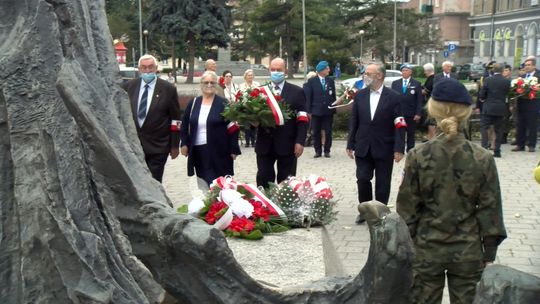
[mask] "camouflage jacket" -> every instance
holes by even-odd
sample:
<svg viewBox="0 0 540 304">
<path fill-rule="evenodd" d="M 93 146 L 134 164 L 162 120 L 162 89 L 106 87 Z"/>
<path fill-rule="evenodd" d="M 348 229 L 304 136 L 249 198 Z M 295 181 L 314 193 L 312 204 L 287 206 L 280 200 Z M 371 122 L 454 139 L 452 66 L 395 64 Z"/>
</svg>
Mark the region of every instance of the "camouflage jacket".
<svg viewBox="0 0 540 304">
<path fill-rule="evenodd" d="M 397 211 L 406 221 L 415 244 L 417 259 L 436 262 L 463 262 L 479 260 L 491 261 L 495 259 L 497 246 L 507 237 L 503 221 L 500 189 L 498 175 L 494 160 L 490 153 L 479 146 L 466 140 L 463 134 L 458 134 L 456 138 L 450 141 L 442 134 L 436 138 L 411 150 L 407 155 L 403 180 L 397 198 Z"/>
</svg>

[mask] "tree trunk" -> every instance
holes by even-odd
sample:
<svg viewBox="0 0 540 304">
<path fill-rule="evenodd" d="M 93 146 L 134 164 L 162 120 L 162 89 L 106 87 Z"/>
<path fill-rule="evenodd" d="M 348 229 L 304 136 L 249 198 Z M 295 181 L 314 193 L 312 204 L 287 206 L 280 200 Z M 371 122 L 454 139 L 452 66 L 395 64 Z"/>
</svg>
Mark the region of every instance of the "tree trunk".
<svg viewBox="0 0 540 304">
<path fill-rule="evenodd" d="M 174 78 L 174 82 L 176 85 L 177 81 L 177 64 L 175 48 L 175 40 L 173 37 L 172 42 L 171 51 L 172 69 L 172 74 Z"/>
<path fill-rule="evenodd" d="M 0 52 L 9 55 L 0 59 L 0 164 L 0 296 L 4 303 L 161 303 L 165 290 L 180 303 L 406 303 L 411 280 L 412 245 L 405 222 L 381 204 L 370 204 L 366 214 L 370 221 L 371 245 L 366 267 L 354 278 L 326 278 L 310 285 L 287 289 L 272 289 L 250 278 L 235 260 L 222 233 L 198 219 L 176 213 L 160 184 L 153 179 L 144 161 L 144 155 L 139 143 L 127 94 L 122 90 L 111 37 L 108 31 L 103 1 L 26 0 L 6 0 L 0 16 Z M 192 80 L 194 64 L 191 52 L 190 71 Z"/>
<path fill-rule="evenodd" d="M 187 84 L 191 84 L 193 83 L 194 73 L 194 63 L 195 57 L 196 43 L 194 35 L 191 33 L 189 33 L 187 38 L 188 40 L 188 75 L 186 81 Z"/>
</svg>

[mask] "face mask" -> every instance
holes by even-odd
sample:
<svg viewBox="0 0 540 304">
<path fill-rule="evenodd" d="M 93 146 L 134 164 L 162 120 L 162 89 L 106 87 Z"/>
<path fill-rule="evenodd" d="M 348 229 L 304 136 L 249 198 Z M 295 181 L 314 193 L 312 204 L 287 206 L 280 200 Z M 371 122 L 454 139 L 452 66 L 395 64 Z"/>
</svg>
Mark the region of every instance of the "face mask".
<svg viewBox="0 0 540 304">
<path fill-rule="evenodd" d="M 144 81 L 144 82 L 149 83 L 155 79 L 156 78 L 156 74 L 154 73 L 143 73 L 141 76 Z"/>
<path fill-rule="evenodd" d="M 363 76 L 364 84 L 369 87 L 373 82 L 373 78 L 365 75 Z"/>
<path fill-rule="evenodd" d="M 284 72 L 272 71 L 271 74 L 271 80 L 276 84 L 278 84 L 284 81 L 285 77 L 285 76 Z"/>
</svg>

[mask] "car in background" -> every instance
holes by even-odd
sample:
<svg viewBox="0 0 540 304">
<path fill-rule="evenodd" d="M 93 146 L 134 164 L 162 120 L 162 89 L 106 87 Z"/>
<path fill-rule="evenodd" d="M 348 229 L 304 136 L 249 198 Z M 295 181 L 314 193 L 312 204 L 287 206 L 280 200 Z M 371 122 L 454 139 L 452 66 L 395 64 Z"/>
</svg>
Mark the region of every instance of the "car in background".
<svg viewBox="0 0 540 304">
<path fill-rule="evenodd" d="M 261 64 L 251 64 L 250 67 L 253 71 L 254 72 L 254 76 L 268 76 L 269 74 L 269 72 L 268 67 L 265 66 Z M 242 76 L 243 78 L 243 75 Z"/>
<path fill-rule="evenodd" d="M 137 68 L 131 67 L 120 67 L 120 73 L 122 80 L 122 84 L 124 84 L 128 82 L 129 80 L 134 79 L 139 77 L 139 73 Z"/>
<path fill-rule="evenodd" d="M 384 81 L 384 85 L 388 87 L 391 87 L 392 82 L 396 80 L 401 79 L 402 77 L 401 71 L 397 70 L 386 70 L 386 75 Z M 350 78 L 342 81 L 341 84 L 346 87 L 351 87 L 358 81 L 362 79 L 361 77 L 356 77 L 354 78 Z"/>
<path fill-rule="evenodd" d="M 467 80 L 476 81 L 480 79 L 484 73 L 485 67 L 481 64 L 468 63 L 463 65 L 459 66 L 456 67 L 456 72 L 458 76 L 458 79 L 463 80 Z"/>
</svg>

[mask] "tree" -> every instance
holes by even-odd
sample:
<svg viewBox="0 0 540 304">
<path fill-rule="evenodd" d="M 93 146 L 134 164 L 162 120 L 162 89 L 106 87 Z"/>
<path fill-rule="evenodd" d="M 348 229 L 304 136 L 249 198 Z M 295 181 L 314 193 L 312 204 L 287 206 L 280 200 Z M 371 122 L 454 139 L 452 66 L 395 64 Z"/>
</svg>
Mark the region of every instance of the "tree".
<svg viewBox="0 0 540 304">
<path fill-rule="evenodd" d="M 150 10 L 148 21 L 149 26 L 165 35 L 174 42 L 177 41 L 184 41 L 187 43 L 189 68 L 186 83 L 193 83 L 194 67 L 194 60 L 198 46 L 213 47 L 211 46 L 226 47 L 230 39 L 228 32 L 230 25 L 230 8 L 225 0 L 153 0 Z"/>
</svg>

